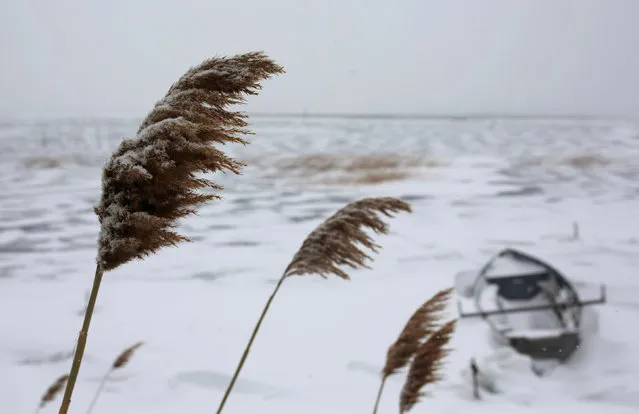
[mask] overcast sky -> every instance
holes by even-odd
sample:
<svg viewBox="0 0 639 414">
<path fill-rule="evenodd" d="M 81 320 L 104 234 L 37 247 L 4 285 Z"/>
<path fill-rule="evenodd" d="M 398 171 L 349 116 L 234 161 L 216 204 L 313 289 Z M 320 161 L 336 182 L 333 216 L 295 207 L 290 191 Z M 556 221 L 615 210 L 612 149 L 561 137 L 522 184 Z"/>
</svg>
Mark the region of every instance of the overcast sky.
<svg viewBox="0 0 639 414">
<path fill-rule="evenodd" d="M 261 96 L 252 98 L 244 109 L 252 112 L 443 113 L 526 113 L 567 114 L 584 113 L 639 118 L 639 0 L 295 0 L 14 0 L 2 0 L 0 19 L 1 70 L 0 75 L 0 116 L 143 116 L 188 67 L 211 55 L 263 50 L 286 68 L 288 73 L 265 83 Z"/>
</svg>

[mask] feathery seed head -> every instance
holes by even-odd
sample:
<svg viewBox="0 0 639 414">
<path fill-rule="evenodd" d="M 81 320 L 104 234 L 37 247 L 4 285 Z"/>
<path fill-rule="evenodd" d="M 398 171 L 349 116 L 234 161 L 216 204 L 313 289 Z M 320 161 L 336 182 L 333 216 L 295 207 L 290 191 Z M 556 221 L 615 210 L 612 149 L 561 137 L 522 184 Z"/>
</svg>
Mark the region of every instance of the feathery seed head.
<svg viewBox="0 0 639 414">
<path fill-rule="evenodd" d="M 443 368 L 444 359 L 451 352 L 446 347 L 452 337 L 455 328 L 456 320 L 451 320 L 445 324 L 430 336 L 427 341 L 422 344 L 417 351 L 412 362 L 404 385 L 400 395 L 400 413 L 406 413 L 415 406 L 425 394 L 421 390 L 424 385 L 435 383 L 441 381 L 443 377 L 441 372 Z"/>
<path fill-rule="evenodd" d="M 413 357 L 426 337 L 435 331 L 442 317 L 441 313 L 446 307 L 453 290 L 451 287 L 438 292 L 415 311 L 406 324 L 396 341 L 388 348 L 385 366 L 382 371 L 382 377 L 387 377 L 394 374 L 399 370 L 405 367 Z"/>
<path fill-rule="evenodd" d="M 260 51 L 231 57 L 219 57 L 208 59 L 199 65 L 188 70 L 169 90 L 166 96 L 158 102 L 141 124 L 136 137 L 124 140 L 108 160 L 103 170 L 101 201 L 95 209 L 101 225 L 98 246 L 98 264 L 107 272 L 131 260 L 152 254 L 163 247 L 175 245 L 188 239 L 174 231 L 178 219 L 194 213 L 198 205 L 220 196 L 199 192 L 208 187 L 218 191 L 223 188 L 206 179 L 196 177 L 197 173 L 228 172 L 239 174 L 244 164 L 229 157 L 212 145 L 230 142 L 247 144 L 241 135 L 248 133 L 245 114 L 226 111 L 227 106 L 244 102 L 244 95 L 256 95 L 261 87 L 260 82 L 285 71 Z"/>
<path fill-rule="evenodd" d="M 112 369 L 118 369 L 124 367 L 130 360 L 136 350 L 144 344 L 143 342 L 138 342 L 123 351 L 115 360 L 112 365 Z"/>
<path fill-rule="evenodd" d="M 46 391 L 44 395 L 41 398 L 39 408 L 43 408 L 46 404 L 54 400 L 57 395 L 63 390 L 66 384 L 69 377 L 69 374 L 64 374 L 57 379 Z"/>
<path fill-rule="evenodd" d="M 310 274 L 318 274 L 323 277 L 332 274 L 344 279 L 349 279 L 348 274 L 339 267 L 344 266 L 352 268 L 367 267 L 366 260 L 372 260 L 359 245 L 376 253 L 379 247 L 363 229 L 372 230 L 376 233 L 387 234 L 389 225 L 379 217 L 380 213 L 388 217 L 393 217 L 394 213 L 402 211 L 411 212 L 410 204 L 397 198 L 387 197 L 378 198 L 364 198 L 346 205 L 328 218 L 309 234 L 287 268 L 286 276 Z"/>
</svg>

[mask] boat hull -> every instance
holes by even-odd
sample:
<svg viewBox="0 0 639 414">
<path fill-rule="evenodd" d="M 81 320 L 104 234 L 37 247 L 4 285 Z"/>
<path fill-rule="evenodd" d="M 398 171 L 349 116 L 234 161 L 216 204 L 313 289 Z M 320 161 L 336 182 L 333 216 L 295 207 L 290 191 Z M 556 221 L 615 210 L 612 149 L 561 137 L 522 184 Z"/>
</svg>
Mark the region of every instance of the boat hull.
<svg viewBox="0 0 639 414">
<path fill-rule="evenodd" d="M 470 284 L 470 274 L 464 271 L 456 281 L 463 281 L 463 287 L 459 291 L 461 298 L 458 304 L 460 317 L 480 317 L 487 322 L 498 342 L 508 345 L 520 353 L 529 356 L 534 360 L 556 360 L 564 362 L 570 359 L 580 347 L 582 339 L 581 335 L 582 313 L 585 306 L 605 303 L 605 291 L 601 285 L 600 298 L 588 299 L 580 297 L 580 293 L 567 279 L 551 266 L 527 254 L 511 249 L 506 249 L 497 255 L 475 274 L 474 281 Z M 474 310 L 470 312 L 463 312 L 462 305 L 464 298 L 471 303 Z"/>
</svg>

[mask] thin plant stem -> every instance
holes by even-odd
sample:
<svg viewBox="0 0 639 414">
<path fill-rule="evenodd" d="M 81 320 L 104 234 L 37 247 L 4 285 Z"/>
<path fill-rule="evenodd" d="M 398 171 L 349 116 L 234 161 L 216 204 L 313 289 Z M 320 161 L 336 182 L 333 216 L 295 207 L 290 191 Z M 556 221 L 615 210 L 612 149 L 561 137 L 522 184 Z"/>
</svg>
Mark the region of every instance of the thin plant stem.
<svg viewBox="0 0 639 414">
<path fill-rule="evenodd" d="M 90 414 L 92 412 L 95 405 L 112 371 L 112 369 L 109 369 L 103 377 L 90 404 L 86 412 L 86 414 Z"/>
<path fill-rule="evenodd" d="M 287 276 L 288 269 L 283 274 L 265 305 L 257 323 L 254 328 L 250 338 L 246 346 L 242 356 L 236 368 L 232 378 L 225 392 L 222 400 L 217 410 L 217 414 L 221 413 L 238 377 L 241 370 L 248 356 L 249 352 L 267 312 L 270 307 L 272 302 L 284 281 Z"/>
<path fill-rule="evenodd" d="M 387 377 L 388 376 L 384 376 L 381 381 L 379 389 L 377 395 L 375 403 L 373 410 L 373 414 L 377 414 L 378 408 L 381 398 L 385 384 Z"/>
<path fill-rule="evenodd" d="M 96 269 L 91 292 L 85 313 L 84 319 L 75 350 L 71 369 L 60 408 L 59 414 L 67 414 L 70 405 L 73 392 L 82 361 L 91 320 L 94 310 L 100 285 L 104 271 L 98 263 Z"/>
</svg>

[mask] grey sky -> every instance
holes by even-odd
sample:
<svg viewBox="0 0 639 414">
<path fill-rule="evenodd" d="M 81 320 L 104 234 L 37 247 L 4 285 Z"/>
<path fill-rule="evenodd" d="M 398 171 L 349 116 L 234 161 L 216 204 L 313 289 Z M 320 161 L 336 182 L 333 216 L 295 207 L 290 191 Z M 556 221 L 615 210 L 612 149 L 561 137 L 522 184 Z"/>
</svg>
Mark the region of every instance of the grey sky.
<svg viewBox="0 0 639 414">
<path fill-rule="evenodd" d="M 639 118 L 639 0 L 354 0 L 109 0 L 3 0 L 0 18 L 0 42 L 3 63 L 0 75 L 0 116 L 73 116 L 92 115 L 143 116 L 185 69 L 208 56 L 263 50 L 286 68 L 289 73 L 267 82 L 261 96 L 252 98 L 245 110 L 267 112 L 465 113 L 589 113 Z"/>
</svg>

